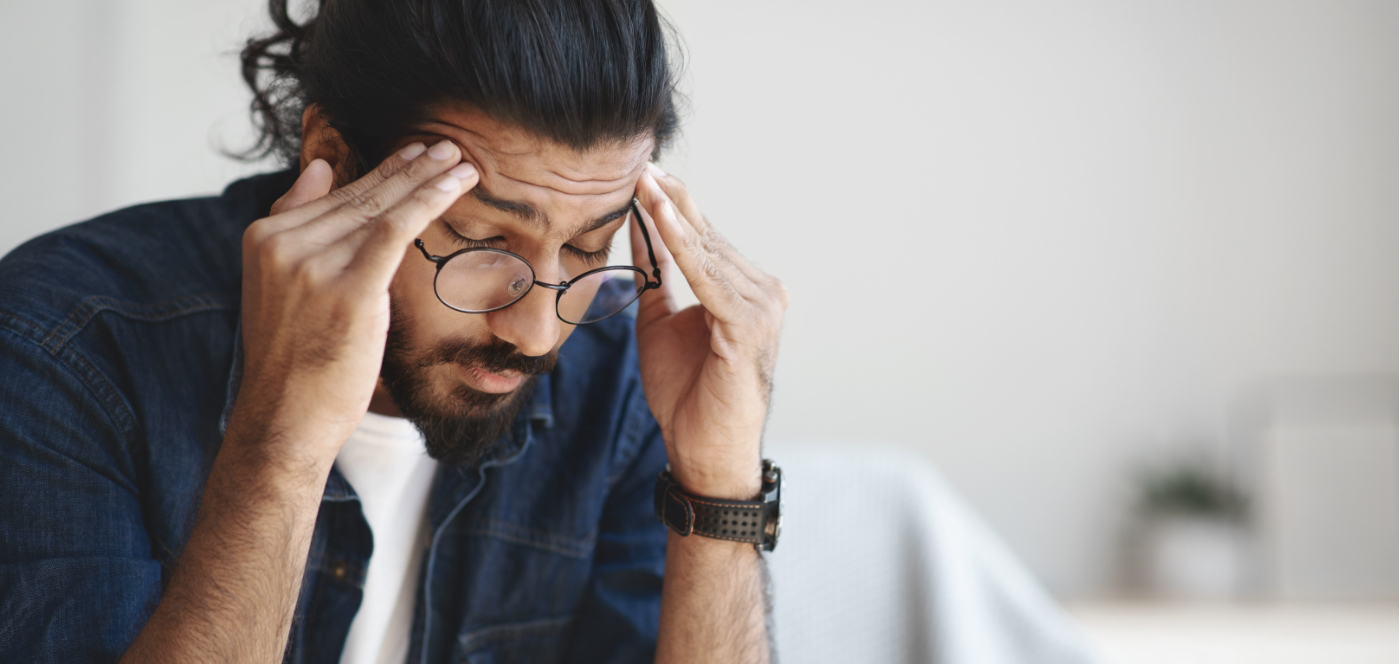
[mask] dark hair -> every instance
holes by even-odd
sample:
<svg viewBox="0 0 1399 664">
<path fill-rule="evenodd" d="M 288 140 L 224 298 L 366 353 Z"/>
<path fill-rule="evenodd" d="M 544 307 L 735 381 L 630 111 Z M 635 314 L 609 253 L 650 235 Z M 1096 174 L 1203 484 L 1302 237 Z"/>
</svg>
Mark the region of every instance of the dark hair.
<svg viewBox="0 0 1399 664">
<path fill-rule="evenodd" d="M 495 118 L 579 150 L 649 134 L 655 137 L 657 154 L 677 130 L 675 78 L 667 59 L 666 28 L 651 0 L 316 0 L 317 12 L 300 24 L 288 14 L 287 0 L 268 1 L 276 33 L 249 40 L 241 54 L 242 76 L 253 92 L 252 113 L 260 135 L 256 144 L 238 157 L 251 160 L 274 154 L 291 166 L 300 156 L 302 112 L 314 102 L 346 142 L 361 173 L 387 156 L 391 145 L 424 119 L 431 105 L 445 101 L 464 102 Z"/>
</svg>

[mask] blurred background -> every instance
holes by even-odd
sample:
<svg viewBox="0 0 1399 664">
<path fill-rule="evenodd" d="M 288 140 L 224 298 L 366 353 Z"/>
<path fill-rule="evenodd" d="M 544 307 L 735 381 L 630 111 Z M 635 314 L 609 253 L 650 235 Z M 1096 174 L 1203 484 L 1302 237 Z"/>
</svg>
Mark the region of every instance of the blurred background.
<svg viewBox="0 0 1399 664">
<path fill-rule="evenodd" d="M 768 440 L 781 445 L 836 443 L 909 451 L 935 464 L 1035 574 L 1112 648 L 1126 653 L 1164 630 L 1212 630 L 1226 616 L 1282 634 L 1296 625 L 1339 625 L 1337 634 L 1399 632 L 1399 274 L 1399 3 L 1388 0 L 1262 0 L 993 2 L 660 0 L 683 39 L 688 106 L 683 136 L 662 164 L 686 181 L 708 215 L 751 260 L 785 280 L 791 295 Z M 0 254 L 44 231 L 135 202 L 218 192 L 229 180 L 273 166 L 240 164 L 217 153 L 249 144 L 251 133 L 236 58 L 243 39 L 269 27 L 260 0 L 10 0 L 0 4 L 0 152 Z"/>
</svg>

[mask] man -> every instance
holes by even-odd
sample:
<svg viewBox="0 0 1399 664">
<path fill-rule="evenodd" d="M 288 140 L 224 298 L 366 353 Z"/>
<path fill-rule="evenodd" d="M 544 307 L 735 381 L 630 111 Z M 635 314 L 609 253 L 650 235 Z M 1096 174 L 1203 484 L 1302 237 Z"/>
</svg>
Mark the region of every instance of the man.
<svg viewBox="0 0 1399 664">
<path fill-rule="evenodd" d="M 714 230 L 680 183 L 649 163 L 675 128 L 671 80 L 660 21 L 648 0 L 413 2 L 336 0 L 300 24 L 272 0 L 276 36 L 250 42 L 243 61 L 269 149 L 287 157 L 291 171 L 233 183 L 221 197 L 138 206 L 38 238 L 0 261 L 0 544 L 0 656 L 13 661 L 492 661 L 767 661 L 765 585 L 760 549 L 775 543 L 774 485 L 781 474 L 763 464 L 759 447 L 786 296 L 780 284 L 746 262 Z M 636 269 L 604 270 L 611 239 L 626 227 Z M 701 305 L 680 309 L 673 290 L 684 278 Z M 667 525 L 652 514 L 656 486 Z"/>
</svg>

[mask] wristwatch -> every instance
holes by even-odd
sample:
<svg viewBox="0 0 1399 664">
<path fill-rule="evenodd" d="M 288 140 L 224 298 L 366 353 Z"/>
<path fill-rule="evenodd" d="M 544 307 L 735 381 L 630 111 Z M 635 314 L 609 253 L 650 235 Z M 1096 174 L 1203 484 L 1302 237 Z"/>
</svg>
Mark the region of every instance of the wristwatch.
<svg viewBox="0 0 1399 664">
<path fill-rule="evenodd" d="M 654 508 L 657 515 L 664 523 L 681 536 L 696 534 L 706 537 L 753 544 L 757 550 L 773 551 L 780 533 L 782 472 L 772 461 L 764 459 L 762 463 L 762 486 L 757 500 L 751 501 L 720 500 L 686 493 L 672 477 L 669 465 L 659 474 L 654 495 Z"/>
</svg>

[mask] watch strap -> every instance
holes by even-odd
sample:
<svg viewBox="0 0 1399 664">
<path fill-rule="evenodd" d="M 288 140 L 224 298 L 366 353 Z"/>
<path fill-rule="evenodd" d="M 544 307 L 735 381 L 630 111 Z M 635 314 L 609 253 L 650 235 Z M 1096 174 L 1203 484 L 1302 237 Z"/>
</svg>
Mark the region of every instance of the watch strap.
<svg viewBox="0 0 1399 664">
<path fill-rule="evenodd" d="M 771 462 L 765 461 L 763 489 L 758 501 L 737 501 L 717 499 L 688 494 L 676 483 L 667 470 L 660 473 L 655 490 L 655 509 L 657 516 L 678 534 L 684 536 L 695 534 L 710 538 L 747 543 L 768 551 L 775 547 L 778 531 L 777 526 L 780 515 L 780 495 L 773 493 L 780 481 L 780 472 Z"/>
</svg>

